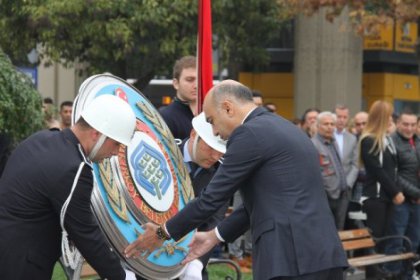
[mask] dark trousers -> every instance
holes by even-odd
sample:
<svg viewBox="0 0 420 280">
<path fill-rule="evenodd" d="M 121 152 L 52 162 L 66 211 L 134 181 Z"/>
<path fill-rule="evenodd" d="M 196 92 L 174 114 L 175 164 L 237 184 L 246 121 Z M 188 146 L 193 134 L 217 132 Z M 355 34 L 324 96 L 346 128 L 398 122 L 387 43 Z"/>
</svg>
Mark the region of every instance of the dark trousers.
<svg viewBox="0 0 420 280">
<path fill-rule="evenodd" d="M 394 206 L 393 215 L 390 220 L 390 225 L 388 231 L 388 235 L 406 236 L 410 239 L 412 246 L 411 250 L 415 253 L 420 241 L 420 205 L 405 201 L 403 204 Z M 400 273 L 404 272 L 409 280 L 413 272 L 409 261 L 397 261 L 384 264 L 385 269 L 394 273 Z M 403 239 L 391 239 L 385 243 L 385 254 L 396 254 L 405 251 Z M 408 264 L 408 267 L 403 266 Z"/>
<path fill-rule="evenodd" d="M 341 268 L 333 268 L 316 272 L 310 273 L 304 275 L 296 276 L 287 276 L 272 278 L 272 280 L 343 280 L 344 278 L 344 269 L 340 267 Z"/>
<path fill-rule="evenodd" d="M 367 217 L 366 224 L 368 228 L 370 228 L 374 237 L 382 237 L 386 235 L 394 208 L 393 203 L 389 201 L 385 201 L 381 199 L 373 198 L 369 198 L 364 201 L 362 209 L 366 213 Z M 379 277 L 378 272 L 375 266 L 368 266 L 366 269 L 366 277 Z M 379 253 L 383 253 L 385 248 L 385 242 L 381 242 L 380 244 L 376 246 L 376 251 Z"/>
<path fill-rule="evenodd" d="M 366 226 L 372 230 L 372 235 L 375 237 L 382 237 L 386 235 L 389 227 L 389 223 L 391 219 L 393 212 L 394 207 L 392 202 L 374 198 L 368 198 L 363 203 L 363 211 L 367 214 Z M 383 253 L 383 245 L 382 247 L 377 248 L 379 252 Z"/>
<path fill-rule="evenodd" d="M 336 199 L 330 198 L 328 195 L 328 202 L 334 218 L 337 230 L 343 230 L 344 228 L 345 221 L 349 202 L 349 190 L 346 190 L 341 192 L 340 196 Z"/>
</svg>

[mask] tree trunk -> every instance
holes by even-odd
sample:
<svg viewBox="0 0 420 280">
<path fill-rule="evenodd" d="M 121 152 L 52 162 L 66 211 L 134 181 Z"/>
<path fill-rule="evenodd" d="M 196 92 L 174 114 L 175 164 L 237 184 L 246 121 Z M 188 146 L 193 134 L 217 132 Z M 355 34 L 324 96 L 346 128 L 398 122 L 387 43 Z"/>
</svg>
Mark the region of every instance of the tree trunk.
<svg viewBox="0 0 420 280">
<path fill-rule="evenodd" d="M 362 38 L 354 33 L 350 24 L 347 7 L 339 17 L 335 18 L 332 24 L 325 19 L 326 10 L 322 9 L 310 17 L 300 16 L 296 18 L 295 39 L 294 78 L 294 93 L 295 115 L 300 116 L 308 107 L 315 107 L 321 110 L 333 110 L 336 104 L 340 104 L 348 106 L 352 115 L 360 110 L 362 105 L 362 63 L 363 57 Z"/>
</svg>

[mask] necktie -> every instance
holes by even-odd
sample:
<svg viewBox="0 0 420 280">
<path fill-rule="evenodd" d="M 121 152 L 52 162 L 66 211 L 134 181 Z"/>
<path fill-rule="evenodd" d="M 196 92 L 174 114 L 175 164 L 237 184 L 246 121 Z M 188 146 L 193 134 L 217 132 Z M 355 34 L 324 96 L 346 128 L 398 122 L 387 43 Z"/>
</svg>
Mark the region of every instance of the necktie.
<svg viewBox="0 0 420 280">
<path fill-rule="evenodd" d="M 189 161 L 190 171 L 190 177 L 193 178 L 197 175 L 197 173 L 199 166 L 195 163 L 191 161 L 190 163 Z"/>
<path fill-rule="evenodd" d="M 413 138 L 410 138 L 409 141 L 410 146 L 414 149 L 415 149 L 415 143 Z"/>
</svg>

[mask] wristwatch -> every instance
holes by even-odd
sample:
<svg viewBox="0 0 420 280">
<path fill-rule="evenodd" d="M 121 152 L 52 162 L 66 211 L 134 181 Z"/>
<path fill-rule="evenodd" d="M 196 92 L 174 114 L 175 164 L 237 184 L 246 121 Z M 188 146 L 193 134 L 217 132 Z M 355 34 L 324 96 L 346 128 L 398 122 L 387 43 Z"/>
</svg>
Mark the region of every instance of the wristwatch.
<svg viewBox="0 0 420 280">
<path fill-rule="evenodd" d="M 159 225 L 156 231 L 156 233 L 157 237 L 161 240 L 169 240 L 171 239 L 169 235 L 164 231 L 166 230 L 164 230 L 162 225 Z"/>
</svg>

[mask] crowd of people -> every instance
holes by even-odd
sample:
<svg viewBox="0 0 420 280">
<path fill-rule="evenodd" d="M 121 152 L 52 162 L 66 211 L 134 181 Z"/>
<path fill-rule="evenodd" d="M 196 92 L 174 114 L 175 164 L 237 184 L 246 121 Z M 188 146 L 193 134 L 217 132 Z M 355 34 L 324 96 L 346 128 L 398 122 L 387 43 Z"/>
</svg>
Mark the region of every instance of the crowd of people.
<svg viewBox="0 0 420 280">
<path fill-rule="evenodd" d="M 318 152 L 320 172 L 329 207 L 334 218 L 336 229 L 341 230 L 354 228 L 360 224 L 350 220 L 348 215 L 352 208 L 350 203 L 362 205 L 362 210 L 368 218 L 363 223 L 370 228 L 375 237 L 382 237 L 386 235 L 403 235 L 410 238 L 413 252 L 419 250 L 420 224 L 420 147 L 417 143 L 420 132 L 420 121 L 413 112 L 404 111 L 398 116 L 393 112 L 392 105 L 384 101 L 376 101 L 371 107 L 369 112 L 359 111 L 351 119 L 349 107 L 339 104 L 331 111 L 322 112 L 316 108 L 308 108 L 301 118 L 293 121 L 310 139 Z M 228 245 L 229 256 L 241 266 L 242 271 L 246 272 L 252 267 L 252 238 L 250 231 Z M 405 274 L 404 279 L 410 279 L 413 271 L 402 266 L 401 262 L 394 262 L 384 268 L 394 274 Z M 274 103 L 264 104 L 262 93 L 253 90 L 252 95 L 253 103 L 259 107 L 264 107 L 267 111 L 277 113 Z M 395 253 L 402 251 L 403 243 L 394 240 L 377 249 L 380 252 Z M 235 210 L 243 205 L 239 189 L 233 196 L 231 203 Z M 178 89 L 175 102 L 183 101 L 186 108 L 195 95 L 190 95 L 188 99 Z M 194 116 L 194 105 L 188 111 L 188 116 Z M 171 122 L 175 120 L 173 116 L 163 116 Z M 194 72 L 194 66 L 190 65 L 190 73 Z M 368 275 L 376 273 L 367 271 Z M 407 143 L 411 143 L 410 149 Z"/>
<path fill-rule="evenodd" d="M 368 112 L 357 112 L 351 120 L 348 107 L 337 105 L 333 112 L 326 111 L 322 112 L 316 109 L 308 109 L 302 118 L 301 127 L 313 141 L 319 153 L 320 166 L 326 192 L 328 196 L 329 205 L 334 216 L 338 230 L 348 229 L 354 227 L 353 223 L 346 222 L 350 209 L 349 202 L 359 203 L 366 214 L 366 220 L 364 224 L 371 229 L 373 236 L 380 238 L 386 236 L 406 236 L 411 242 L 411 250 L 419 253 L 420 229 L 420 119 L 411 110 L 404 110 L 398 115 L 394 114 L 392 105 L 385 101 L 375 101 Z M 412 279 L 413 268 L 403 266 L 402 262 L 393 262 L 384 266 L 381 270 L 390 275 L 399 275 L 404 279 Z M 393 254 L 404 251 L 403 239 L 392 239 L 377 248 L 378 252 Z M 367 269 L 368 277 L 379 273 L 371 269 Z"/>
<path fill-rule="evenodd" d="M 413 253 L 420 250 L 420 119 L 408 109 L 396 115 L 391 104 L 385 101 L 375 101 L 368 112 L 358 112 L 351 118 L 349 108 L 339 103 L 332 111 L 321 111 L 316 108 L 308 108 L 300 119 L 289 121 L 277 115 L 275 103 L 264 103 L 263 94 L 232 80 L 223 81 L 213 87 L 205 98 L 202 113 L 196 111 L 197 90 L 196 58 L 187 55 L 176 61 L 173 71 L 173 85 L 177 93 L 172 103 L 158 110 L 178 142 L 191 177 L 196 198 L 174 217 L 160 225 L 150 223 L 144 224 L 145 232 L 125 250 L 126 257 L 147 255 L 171 238 L 178 240 L 190 231 L 197 228 L 186 262 L 190 261 L 180 279 L 207 279 L 206 265 L 211 254 L 220 243 L 228 243 L 228 256 L 239 264 L 243 272 L 252 272 L 255 279 L 343 279 L 343 270 L 349 265 L 337 234 L 339 230 L 355 228 L 356 224 L 348 218 L 352 203 L 358 204 L 366 215 L 365 225 L 371 229 L 373 236 L 403 235 L 410 239 Z M 0 262 L 11 265 L 0 267 L 0 278 L 19 279 L 16 275 L 38 275 L 47 279 L 59 254 L 58 245 L 61 234 L 58 221 L 45 211 L 58 212 L 70 190 L 51 191 L 56 180 L 67 178 L 63 188 L 68 188 L 79 162 L 89 163 L 115 154 L 115 145 L 128 144 L 105 131 L 98 131 L 95 122 L 91 123 L 85 114 L 86 122 L 71 125 L 72 101 L 61 103 L 58 120 L 51 100 L 47 98 L 44 102 L 45 124 L 52 134 L 38 133 L 22 143 L 12 155 L 0 182 Z M 128 279 L 131 274 L 120 266 L 115 255 L 107 250 L 97 224 L 92 222 L 87 197 L 91 192 L 92 177 L 82 172 L 82 183 L 87 190 L 75 196 L 84 203 L 69 208 L 70 215 L 66 225 L 73 240 L 98 273 L 111 279 Z M 383 270 L 407 280 L 412 280 L 413 270 L 399 261 L 384 265 Z M 37 236 L 50 251 L 45 255 L 39 255 L 40 246 L 30 243 L 40 225 L 42 229 L 52 227 L 51 233 Z M 404 244 L 398 240 L 391 240 L 376 249 L 380 252 L 391 254 L 400 252 Z M 45 166 L 36 162 L 37 157 L 50 157 Z M 93 250 L 88 245 L 95 237 L 99 243 Z M 62 162 L 61 157 L 67 154 L 74 162 Z M 41 148 L 40 154 L 31 152 L 33 144 Z M 49 176 L 45 171 L 50 172 L 59 166 L 63 169 Z M 99 253 L 101 260 L 110 265 L 105 266 L 94 259 Z M 20 164 L 23 158 L 27 159 L 24 173 Z M 19 265 L 19 274 L 14 275 L 13 265 Z M 100 142 L 100 134 L 104 134 L 108 142 Z M 81 230 L 81 222 L 88 224 L 90 228 Z M 10 244 L 19 244 L 21 254 Z M 367 275 L 375 276 L 376 271 L 366 270 Z M 233 207 L 233 213 L 226 215 L 228 206 Z M 108 108 L 109 112 L 117 115 L 117 109 Z M 125 116 L 126 120 L 132 122 L 132 116 Z M 92 149 L 101 153 L 92 155 Z M 55 204 L 48 205 L 52 197 Z M 66 148 L 65 142 L 69 142 L 71 147 Z M 26 175 L 16 177 L 17 173 Z M 14 238 L 28 240 L 23 242 Z"/>
</svg>

